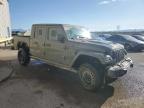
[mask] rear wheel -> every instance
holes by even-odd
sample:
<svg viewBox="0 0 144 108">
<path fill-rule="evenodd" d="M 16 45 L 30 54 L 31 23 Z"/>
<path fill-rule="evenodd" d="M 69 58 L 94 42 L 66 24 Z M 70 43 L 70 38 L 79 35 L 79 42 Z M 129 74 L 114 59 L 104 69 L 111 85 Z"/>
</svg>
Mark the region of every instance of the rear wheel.
<svg viewBox="0 0 144 108">
<path fill-rule="evenodd" d="M 99 70 L 94 67 L 93 65 L 89 64 L 82 64 L 79 69 L 79 75 L 81 82 L 82 86 L 87 90 L 94 91 L 100 88 L 102 84 L 102 77 Z"/>
<path fill-rule="evenodd" d="M 28 53 L 25 49 L 21 48 L 20 48 L 18 52 L 18 60 L 21 65 L 25 66 L 29 64 L 30 60 L 29 51 Z"/>
</svg>

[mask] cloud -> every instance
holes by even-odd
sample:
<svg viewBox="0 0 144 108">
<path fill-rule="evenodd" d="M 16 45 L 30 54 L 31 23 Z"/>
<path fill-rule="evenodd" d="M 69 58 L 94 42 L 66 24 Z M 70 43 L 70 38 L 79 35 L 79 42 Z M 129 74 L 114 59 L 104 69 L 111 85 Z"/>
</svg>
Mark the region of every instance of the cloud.
<svg viewBox="0 0 144 108">
<path fill-rule="evenodd" d="M 119 0 L 111 0 L 111 2 L 115 2 Z"/>
<path fill-rule="evenodd" d="M 106 0 L 99 2 L 99 5 L 103 5 L 108 4 L 110 3 L 120 1 L 118 0 Z"/>
<path fill-rule="evenodd" d="M 103 1 L 99 2 L 99 5 L 109 4 L 111 2 L 109 1 Z"/>
</svg>

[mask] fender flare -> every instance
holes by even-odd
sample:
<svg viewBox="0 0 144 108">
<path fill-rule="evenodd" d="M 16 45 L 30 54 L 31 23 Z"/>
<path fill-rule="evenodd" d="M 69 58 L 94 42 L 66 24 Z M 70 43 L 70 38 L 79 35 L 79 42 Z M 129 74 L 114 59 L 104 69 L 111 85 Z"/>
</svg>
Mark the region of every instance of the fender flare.
<svg viewBox="0 0 144 108">
<path fill-rule="evenodd" d="M 17 45 L 17 47 L 18 49 L 23 48 L 27 51 L 29 52 L 29 48 L 27 43 L 19 41 Z"/>
<path fill-rule="evenodd" d="M 101 64 L 105 64 L 104 60 L 105 62 L 105 59 L 104 54 L 101 52 L 81 52 L 77 54 L 72 61 L 70 66 L 72 67 L 75 63 L 77 59 L 81 56 L 86 56 L 96 58 Z"/>
</svg>

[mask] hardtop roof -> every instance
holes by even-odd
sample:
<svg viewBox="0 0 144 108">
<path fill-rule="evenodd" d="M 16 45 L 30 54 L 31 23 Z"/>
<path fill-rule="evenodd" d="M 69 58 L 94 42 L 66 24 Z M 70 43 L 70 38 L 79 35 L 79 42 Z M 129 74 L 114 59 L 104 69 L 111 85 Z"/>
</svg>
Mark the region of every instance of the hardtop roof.
<svg viewBox="0 0 144 108">
<path fill-rule="evenodd" d="M 73 26 L 82 27 L 84 26 L 70 24 L 55 24 L 49 23 L 51 24 L 34 24 L 31 26 Z"/>
</svg>

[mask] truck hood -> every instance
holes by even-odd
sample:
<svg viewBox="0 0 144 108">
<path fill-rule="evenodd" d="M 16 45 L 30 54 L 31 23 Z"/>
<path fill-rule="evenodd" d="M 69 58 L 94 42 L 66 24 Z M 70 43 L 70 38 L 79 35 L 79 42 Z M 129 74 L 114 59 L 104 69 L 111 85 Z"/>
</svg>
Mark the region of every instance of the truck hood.
<svg viewBox="0 0 144 108">
<path fill-rule="evenodd" d="M 76 40 L 74 41 L 82 44 L 83 44 L 87 46 L 99 48 L 105 50 L 115 50 L 124 49 L 124 46 L 120 44 L 111 42 L 109 41 L 103 40 L 99 40 L 87 39 L 89 40 L 85 39 L 80 39 L 82 40 Z"/>
<path fill-rule="evenodd" d="M 108 53 L 112 51 L 116 51 L 119 50 L 124 49 L 124 46 L 120 44 L 117 44 L 116 42 L 116 44 L 109 41 L 103 40 L 97 40 L 83 39 L 77 39 L 79 40 L 75 40 L 71 41 L 74 42 L 77 49 L 79 49 L 89 52 L 93 51 L 94 52 L 108 52 Z"/>
<path fill-rule="evenodd" d="M 124 46 L 120 44 L 111 42 L 112 41 L 100 40 L 87 40 L 89 43 L 90 44 L 100 45 L 109 49 L 116 50 L 125 48 L 124 47 Z"/>
</svg>

